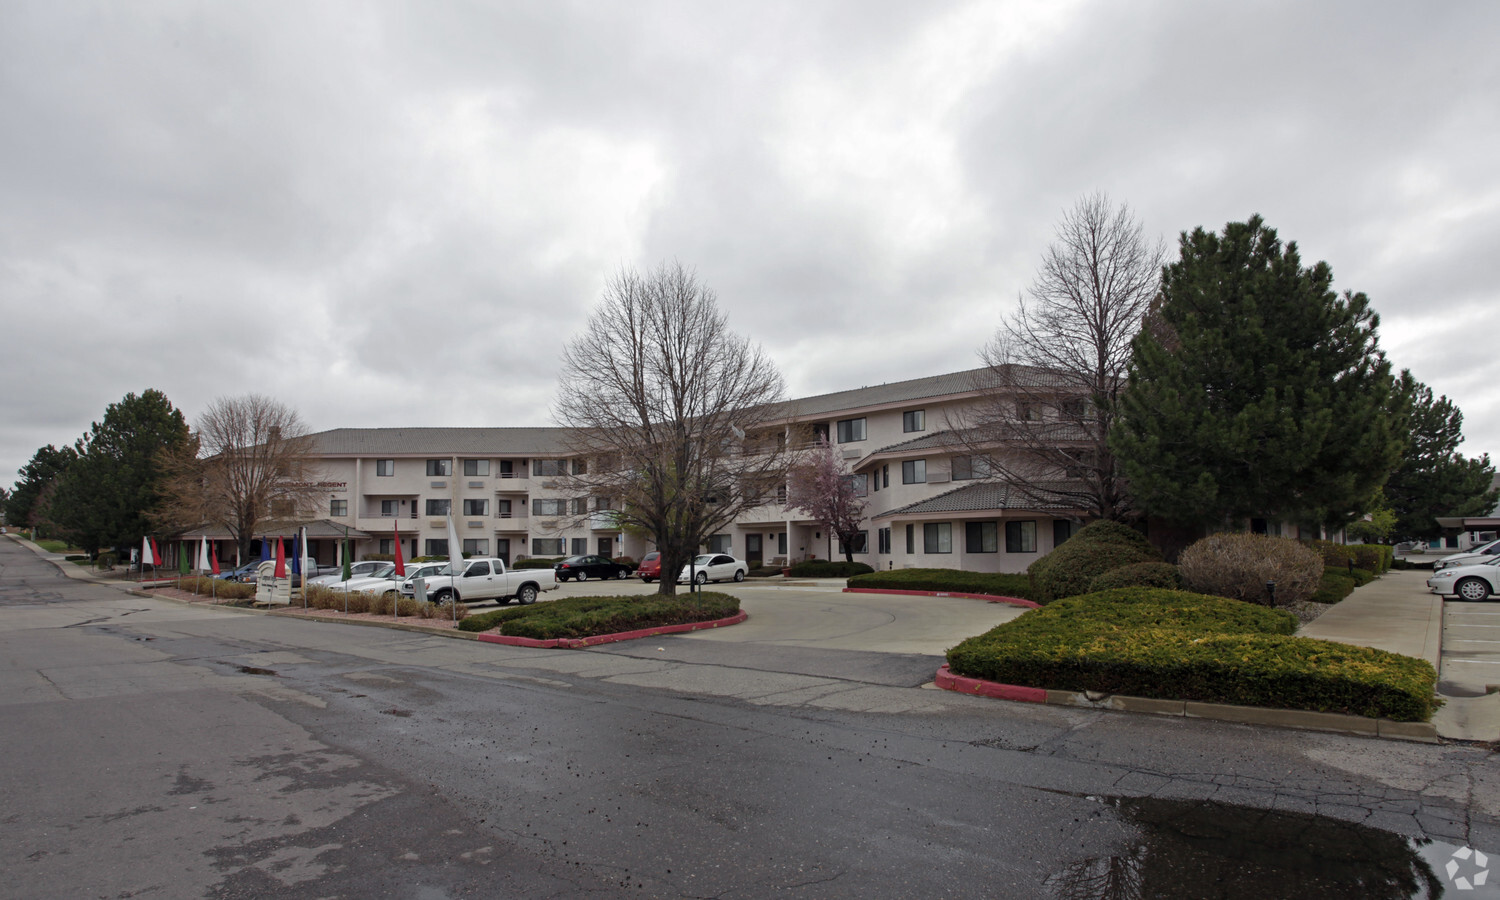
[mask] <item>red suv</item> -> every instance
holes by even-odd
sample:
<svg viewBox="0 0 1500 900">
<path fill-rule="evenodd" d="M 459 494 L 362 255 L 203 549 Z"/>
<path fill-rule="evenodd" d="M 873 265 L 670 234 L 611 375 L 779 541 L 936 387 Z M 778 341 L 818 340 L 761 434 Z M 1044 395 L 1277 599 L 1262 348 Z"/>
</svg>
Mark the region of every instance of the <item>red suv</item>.
<svg viewBox="0 0 1500 900">
<path fill-rule="evenodd" d="M 653 551 L 646 554 L 641 561 L 635 573 L 646 583 L 651 583 L 660 578 L 661 568 L 661 554 L 657 551 Z"/>
</svg>

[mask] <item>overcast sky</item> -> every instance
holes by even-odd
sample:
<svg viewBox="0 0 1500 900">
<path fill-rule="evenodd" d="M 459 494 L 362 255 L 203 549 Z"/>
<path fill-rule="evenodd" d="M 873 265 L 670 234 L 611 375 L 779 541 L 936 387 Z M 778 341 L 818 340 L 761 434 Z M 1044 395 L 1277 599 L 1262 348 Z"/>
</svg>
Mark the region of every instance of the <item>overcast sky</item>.
<svg viewBox="0 0 1500 900">
<path fill-rule="evenodd" d="M 549 425 L 561 344 L 581 327 L 612 273 L 678 259 L 716 291 L 734 329 L 760 343 L 780 366 L 795 397 L 976 367 L 979 350 L 1028 284 L 1063 212 L 1089 191 L 1106 191 L 1174 249 L 1180 232 L 1260 215 L 1311 262 L 1328 260 L 1339 288 L 1366 291 L 1382 318 L 1381 339 L 1392 360 L 1462 406 L 1469 455 L 1500 448 L 1500 3 L 796 2 L 108 2 L 0 0 L 0 309 L 3 313 L 0 485 L 42 445 L 70 443 L 126 393 L 159 388 L 193 421 L 212 398 L 259 391 L 292 404 L 313 427 Z"/>
</svg>

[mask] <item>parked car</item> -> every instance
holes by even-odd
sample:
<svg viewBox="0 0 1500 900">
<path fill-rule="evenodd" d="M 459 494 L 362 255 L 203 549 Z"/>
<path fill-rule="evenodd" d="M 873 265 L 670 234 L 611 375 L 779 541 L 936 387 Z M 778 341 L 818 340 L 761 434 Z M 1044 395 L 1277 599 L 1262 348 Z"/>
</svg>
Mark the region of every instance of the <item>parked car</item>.
<svg viewBox="0 0 1500 900">
<path fill-rule="evenodd" d="M 419 577 L 430 583 L 431 578 L 447 568 L 448 562 L 428 562 L 426 563 L 414 564 L 406 566 L 406 577 L 399 583 L 398 590 L 403 596 L 413 597 L 415 592 L 414 580 Z"/>
<path fill-rule="evenodd" d="M 1483 562 L 1500 557 L 1500 540 L 1495 540 L 1460 553 L 1447 556 L 1437 561 L 1434 565 L 1434 569 L 1438 571 L 1458 566 L 1464 566 Z"/>
<path fill-rule="evenodd" d="M 557 581 L 585 581 L 590 578 L 611 579 L 623 579 L 629 577 L 631 573 L 630 567 L 599 555 L 582 555 L 565 558 L 554 565 L 554 571 Z"/>
<path fill-rule="evenodd" d="M 635 572 L 646 583 L 650 584 L 661 577 L 661 554 L 657 550 L 645 554 Z"/>
<path fill-rule="evenodd" d="M 350 564 L 351 579 L 368 577 L 383 578 L 390 574 L 394 573 L 394 561 L 366 560 Z M 342 566 L 336 571 L 330 574 L 321 574 L 307 580 L 310 585 L 319 585 L 330 586 L 337 582 L 343 584 Z"/>
<path fill-rule="evenodd" d="M 451 567 L 446 567 L 428 579 L 427 589 L 432 600 L 439 603 L 453 601 L 473 603 L 488 600 L 495 600 L 504 605 L 514 598 L 524 605 L 535 602 L 541 592 L 558 589 L 559 585 L 555 577 L 549 580 L 545 578 L 546 569 L 508 571 L 505 562 L 500 558 L 466 559 L 462 564 L 462 573 L 454 574 Z"/>
<path fill-rule="evenodd" d="M 216 577 L 226 581 L 248 583 L 255 583 L 257 579 L 257 571 L 260 561 L 256 560 L 231 569 L 224 570 Z"/>
<path fill-rule="evenodd" d="M 703 554 L 696 557 L 690 566 L 682 569 L 677 579 L 678 583 L 687 583 L 690 578 L 698 585 L 711 581 L 733 580 L 739 582 L 744 580 L 749 568 L 746 562 L 724 554 Z"/>
<path fill-rule="evenodd" d="M 1500 556 L 1492 556 L 1484 562 L 1449 567 L 1435 572 L 1426 582 L 1432 592 L 1444 596 L 1454 596 L 1465 601 L 1484 601 L 1493 594 L 1500 593 Z"/>
</svg>

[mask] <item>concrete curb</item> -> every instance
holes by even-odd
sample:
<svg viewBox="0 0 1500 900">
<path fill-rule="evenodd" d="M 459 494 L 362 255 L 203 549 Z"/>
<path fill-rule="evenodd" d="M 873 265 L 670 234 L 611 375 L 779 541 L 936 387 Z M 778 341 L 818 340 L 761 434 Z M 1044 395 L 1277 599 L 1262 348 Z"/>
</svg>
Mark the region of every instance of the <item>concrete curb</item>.
<svg viewBox="0 0 1500 900">
<path fill-rule="evenodd" d="M 658 627 L 584 638 L 537 639 L 481 633 L 475 634 L 474 638 L 482 642 L 542 649 L 581 649 L 597 645 L 637 639 L 658 635 L 683 633 L 732 625 L 746 621 L 748 615 L 742 611 L 735 616 L 717 620 Z"/>
<path fill-rule="evenodd" d="M 1040 608 L 1041 605 L 1033 601 L 1005 596 L 974 593 L 924 591 L 912 590 L 868 588 L 856 588 L 844 587 L 843 593 L 869 593 L 874 594 L 943 597 L 948 597 L 983 600 L 994 603 L 1002 603 L 1031 609 Z"/>
<path fill-rule="evenodd" d="M 1334 732 L 1431 743 L 1440 742 L 1436 726 L 1429 722 L 1406 722 L 1321 712 L 1198 702 L 1076 692 L 1004 684 L 952 674 L 947 664 L 939 668 L 935 681 L 938 688 L 992 698 L 1091 709 L 1123 711 L 1190 718 L 1202 718 L 1244 724 Z"/>
</svg>

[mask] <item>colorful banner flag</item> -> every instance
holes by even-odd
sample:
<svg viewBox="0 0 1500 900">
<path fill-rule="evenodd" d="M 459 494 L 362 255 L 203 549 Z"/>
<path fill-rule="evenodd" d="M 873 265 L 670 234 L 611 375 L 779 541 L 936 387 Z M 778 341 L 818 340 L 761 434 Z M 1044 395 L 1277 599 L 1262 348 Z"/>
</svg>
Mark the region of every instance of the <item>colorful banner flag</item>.
<svg viewBox="0 0 1500 900">
<path fill-rule="evenodd" d="M 342 580 L 347 583 L 352 578 L 351 565 L 351 555 L 352 547 L 347 537 L 343 544 L 343 557 Z"/>
<path fill-rule="evenodd" d="M 211 570 L 213 575 L 217 576 L 221 574 L 220 566 L 217 559 L 216 544 L 210 545 L 210 556 Z"/>
<path fill-rule="evenodd" d="M 284 539 L 277 536 L 275 550 L 275 568 L 273 573 L 273 577 L 279 579 L 287 577 Z"/>
<path fill-rule="evenodd" d="M 144 567 L 148 565 L 152 566 L 156 566 L 156 560 L 151 543 L 148 537 L 143 537 L 140 565 Z"/>
<path fill-rule="evenodd" d="M 209 571 L 210 567 L 208 544 L 206 535 L 200 536 L 200 545 L 196 567 L 200 574 Z"/>
<path fill-rule="evenodd" d="M 161 565 L 164 560 L 156 542 L 152 538 L 151 543 L 152 555 L 154 560 L 153 565 Z"/>
<path fill-rule="evenodd" d="M 184 543 L 179 540 L 178 547 L 178 570 L 180 575 L 186 575 L 190 570 L 186 547 Z"/>
<path fill-rule="evenodd" d="M 448 548 L 448 553 L 451 571 L 454 576 L 458 576 L 462 574 L 464 567 L 462 552 L 453 517 L 451 513 L 447 516 Z"/>
<path fill-rule="evenodd" d="M 399 533 L 399 526 L 393 523 L 394 543 L 394 552 L 395 574 L 401 578 L 405 578 L 405 568 L 403 560 L 401 540 Z"/>
</svg>

